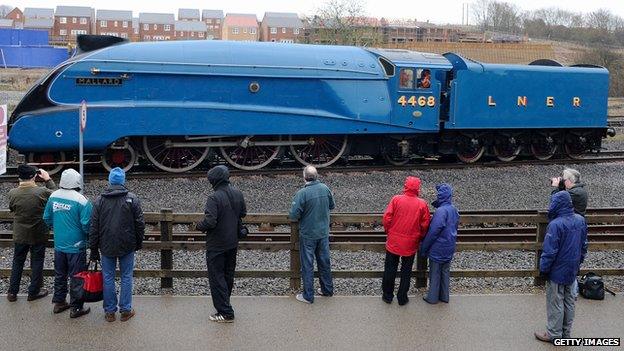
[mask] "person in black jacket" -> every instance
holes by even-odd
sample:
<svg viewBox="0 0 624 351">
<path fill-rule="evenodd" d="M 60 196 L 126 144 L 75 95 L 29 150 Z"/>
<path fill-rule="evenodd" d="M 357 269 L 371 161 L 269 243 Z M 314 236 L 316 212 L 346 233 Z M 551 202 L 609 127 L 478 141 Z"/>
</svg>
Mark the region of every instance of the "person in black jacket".
<svg viewBox="0 0 624 351">
<path fill-rule="evenodd" d="M 207 176 L 215 192 L 208 197 L 205 208 L 205 218 L 197 224 L 197 229 L 206 233 L 206 257 L 210 290 L 214 306 L 217 313 L 210 316 L 210 320 L 222 323 L 230 323 L 234 321 L 234 312 L 230 302 L 230 298 L 233 288 L 238 242 L 238 234 L 242 225 L 241 218 L 246 216 L 246 206 L 243 195 L 239 190 L 231 186 L 229 180 L 229 172 L 226 166 L 219 165 L 209 170 Z"/>
<path fill-rule="evenodd" d="M 119 261 L 121 276 L 121 285 L 119 301 L 120 321 L 126 321 L 134 316 L 136 312 L 132 308 L 132 294 L 134 259 L 134 252 L 142 248 L 145 226 L 142 208 L 138 197 L 125 188 L 125 172 L 118 167 L 111 170 L 109 177 L 109 186 L 96 200 L 93 207 L 89 237 L 91 253 L 90 261 L 99 261 L 101 252 L 102 271 L 104 280 L 103 293 L 103 305 L 106 321 L 111 322 L 115 321 L 118 301 L 115 286 L 115 273 L 117 261 Z"/>
<path fill-rule="evenodd" d="M 580 172 L 574 169 L 567 168 L 563 170 L 561 177 L 556 177 L 551 179 L 551 186 L 556 188 L 551 192 L 551 196 L 560 191 L 567 191 L 571 196 L 575 213 L 579 214 L 584 217 L 585 217 L 588 200 L 588 193 L 584 186 L 584 184 L 580 182 Z"/>
</svg>

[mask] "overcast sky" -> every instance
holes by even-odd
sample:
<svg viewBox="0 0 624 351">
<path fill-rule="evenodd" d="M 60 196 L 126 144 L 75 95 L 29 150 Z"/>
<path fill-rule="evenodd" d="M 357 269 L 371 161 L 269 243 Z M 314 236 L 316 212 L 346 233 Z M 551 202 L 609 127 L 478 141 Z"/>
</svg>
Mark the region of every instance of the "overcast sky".
<svg viewBox="0 0 624 351">
<path fill-rule="evenodd" d="M 0 3 L 21 7 L 54 7 L 58 5 L 73 5 L 94 7 L 98 9 L 112 9 L 133 10 L 136 17 L 139 12 L 159 12 L 176 13 L 178 8 L 221 9 L 226 13 L 255 13 L 261 21 L 264 11 L 281 12 L 294 12 L 300 14 L 313 14 L 316 8 L 322 5 L 324 1 L 280 0 L 265 0 L 261 1 L 235 0 L 212 1 L 206 0 L 182 0 L 170 1 L 156 0 L 148 1 L 108 0 L 104 1 L 88 0 L 31 1 L 27 0 L 14 1 L 10 0 L 0 0 Z M 399 18 L 415 18 L 420 21 L 429 20 L 436 23 L 462 23 L 462 4 L 475 2 L 472 0 L 436 0 L 432 1 L 400 0 L 365 0 L 367 14 L 374 17 Z M 511 0 L 507 2 L 513 3 L 526 10 L 555 6 L 577 12 L 589 12 L 603 7 L 624 18 L 624 0 Z"/>
</svg>

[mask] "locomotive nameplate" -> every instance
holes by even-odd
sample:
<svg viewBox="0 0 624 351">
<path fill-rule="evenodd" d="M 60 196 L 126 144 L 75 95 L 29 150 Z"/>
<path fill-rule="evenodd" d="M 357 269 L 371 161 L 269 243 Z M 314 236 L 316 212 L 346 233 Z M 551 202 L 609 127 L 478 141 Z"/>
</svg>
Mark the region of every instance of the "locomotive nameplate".
<svg viewBox="0 0 624 351">
<path fill-rule="evenodd" d="M 76 79 L 76 85 L 83 85 L 104 86 L 121 86 L 123 80 L 120 78 L 102 78 L 80 77 Z"/>
</svg>

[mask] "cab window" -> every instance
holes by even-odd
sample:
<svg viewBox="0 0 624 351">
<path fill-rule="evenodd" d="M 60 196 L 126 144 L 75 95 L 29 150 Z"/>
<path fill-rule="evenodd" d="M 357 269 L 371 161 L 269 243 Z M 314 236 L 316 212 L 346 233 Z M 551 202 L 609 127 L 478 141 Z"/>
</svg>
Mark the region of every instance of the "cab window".
<svg viewBox="0 0 624 351">
<path fill-rule="evenodd" d="M 418 75 L 417 86 L 420 89 L 429 89 L 431 86 L 431 74 L 430 70 L 426 69 L 422 70 L 423 69 L 419 69 Z"/>
<path fill-rule="evenodd" d="M 404 68 L 400 70 L 399 83 L 399 88 L 402 89 L 413 89 L 414 87 L 414 70 L 412 69 Z"/>
</svg>

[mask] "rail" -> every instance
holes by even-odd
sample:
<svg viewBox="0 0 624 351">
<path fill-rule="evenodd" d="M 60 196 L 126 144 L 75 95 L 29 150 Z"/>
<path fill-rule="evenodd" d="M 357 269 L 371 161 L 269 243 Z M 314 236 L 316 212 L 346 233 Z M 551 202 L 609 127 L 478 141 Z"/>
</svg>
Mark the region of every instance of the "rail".
<svg viewBox="0 0 624 351">
<path fill-rule="evenodd" d="M 458 236 L 457 251 L 531 250 L 536 253 L 533 269 L 475 270 L 452 270 L 451 277 L 533 277 L 535 286 L 545 283 L 539 279 L 539 258 L 548 221 L 544 211 L 530 210 L 496 210 L 492 211 L 467 211 L 461 213 L 460 230 Z M 148 225 L 147 237 L 143 249 L 161 251 L 161 270 L 134 270 L 135 277 L 161 279 L 161 289 L 173 288 L 174 278 L 202 278 L 207 276 L 206 270 L 187 270 L 173 269 L 174 250 L 205 250 L 205 244 L 199 233 L 192 235 L 192 231 L 174 232 L 174 225 L 192 227 L 204 217 L 198 213 L 174 213 L 169 208 L 157 212 L 145 213 L 145 220 Z M 244 222 L 252 228 L 249 239 L 240 242 L 239 248 L 245 250 L 290 250 L 290 270 L 238 270 L 235 276 L 250 278 L 289 278 L 291 290 L 296 291 L 300 288 L 299 231 L 298 223 L 290 221 L 284 213 L 272 214 L 249 214 Z M 362 250 L 384 252 L 385 248 L 381 226 L 381 214 L 359 213 L 331 214 L 331 236 L 330 249 L 346 251 Z M 624 249 L 624 240 L 620 240 L 624 232 L 624 209 L 618 208 L 589 209 L 586 218 L 590 228 L 589 249 L 594 251 Z M 384 271 L 372 270 L 338 270 L 331 273 L 336 278 L 381 278 Z M 418 287 L 426 287 L 427 260 L 419 255 L 416 260 L 416 268 L 412 273 Z M 490 233 L 492 228 L 509 228 L 511 236 L 514 230 L 521 234 L 522 239 L 511 242 L 501 240 Z M 591 271 L 604 275 L 624 275 L 624 268 L 588 268 L 581 272 Z M 0 210 L 0 224 L 13 222 L 13 216 L 8 210 Z M 0 238 L 0 247 L 9 247 L 13 245 L 5 230 Z M 483 241 L 463 240 L 471 235 L 483 237 Z M 0 277 L 9 277 L 10 269 L 0 269 Z M 274 240 L 275 233 L 285 237 L 289 240 Z M 46 269 L 44 275 L 53 276 L 53 270 Z M 527 237 L 527 227 L 535 233 Z M 616 237 L 618 241 L 608 240 L 609 236 Z M 48 247 L 54 246 L 50 239 Z M 353 234 L 345 236 L 346 231 Z"/>
</svg>

